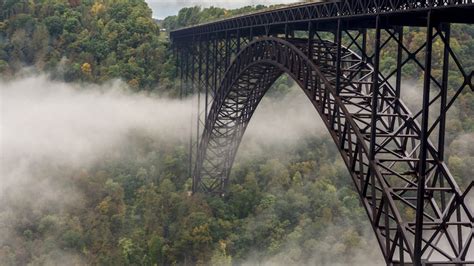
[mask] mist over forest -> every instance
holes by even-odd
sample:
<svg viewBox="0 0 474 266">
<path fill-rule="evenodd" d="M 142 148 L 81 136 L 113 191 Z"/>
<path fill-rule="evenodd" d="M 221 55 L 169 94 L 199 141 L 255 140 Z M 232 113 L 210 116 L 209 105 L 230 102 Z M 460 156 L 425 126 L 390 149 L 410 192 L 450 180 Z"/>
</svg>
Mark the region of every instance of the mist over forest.
<svg viewBox="0 0 474 266">
<path fill-rule="evenodd" d="M 279 79 L 262 101 L 246 132 L 231 174 L 229 193 L 223 197 L 190 194 L 192 182 L 189 170 L 189 140 L 191 131 L 195 140 L 197 94 L 190 93 L 180 98 L 179 83 L 167 33 L 159 29 L 169 30 L 262 9 L 266 6 L 249 6 L 231 10 L 220 8 L 185 8 L 157 24 L 144 0 L 128 1 L 57 0 L 0 1 L 0 265 L 305 265 L 382 265 L 384 261 L 351 179 L 334 143 L 317 113 L 301 91 L 287 75 Z M 447 130 L 447 164 L 463 189 L 474 177 L 474 94 L 467 91 L 462 93 L 449 115 Z M 463 60 L 464 67 L 472 71 L 474 67 L 474 27 L 453 25 L 453 49 Z M 403 85 L 402 96 L 410 107 L 416 109 L 421 101 L 421 71 L 408 64 L 403 73 L 411 82 Z M 416 46 L 423 38 L 423 31 L 411 27 L 407 45 Z M 380 66 L 388 70 L 394 63 L 393 49 L 386 49 Z M 462 78 L 453 71 L 449 87 L 455 88 Z"/>
</svg>

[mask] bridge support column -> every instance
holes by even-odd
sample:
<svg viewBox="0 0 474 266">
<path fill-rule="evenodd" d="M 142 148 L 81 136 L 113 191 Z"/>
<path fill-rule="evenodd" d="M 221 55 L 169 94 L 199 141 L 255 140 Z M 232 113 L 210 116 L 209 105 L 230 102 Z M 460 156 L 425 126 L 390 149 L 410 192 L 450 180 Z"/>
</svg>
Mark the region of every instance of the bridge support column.
<svg viewBox="0 0 474 266">
<path fill-rule="evenodd" d="M 376 145 L 377 132 L 379 91 L 380 91 L 379 76 L 380 55 L 381 45 L 381 19 L 379 15 L 376 18 L 375 40 L 374 47 L 374 63 L 373 61 L 374 68 L 372 80 L 373 83 L 371 105 L 371 115 L 370 134 L 369 159 L 371 164 L 375 165 Z M 377 211 L 376 190 L 376 174 L 374 169 L 370 169 L 370 181 L 368 180 L 365 182 L 370 182 L 371 186 L 370 196 L 371 214 L 371 219 L 373 226 L 377 226 L 376 215 Z M 386 243 L 380 243 L 385 259 L 388 264 L 388 256 L 387 250 L 389 249 L 386 245 Z"/>
<path fill-rule="evenodd" d="M 400 25 L 397 29 L 397 58 L 397 68 L 395 90 L 396 88 L 396 96 L 399 100 L 400 99 L 401 93 L 402 70 L 402 66 L 403 66 L 402 62 L 403 56 L 403 44 L 404 40 L 403 37 L 404 31 L 404 27 Z M 399 105 L 397 102 L 397 112 L 399 109 Z"/>
<path fill-rule="evenodd" d="M 337 46 L 337 51 L 336 60 L 335 65 L 336 63 L 336 77 L 335 84 L 336 90 L 338 94 L 341 92 L 341 86 L 340 82 L 341 78 L 341 67 L 342 39 L 342 20 L 338 19 L 336 32 L 335 37 L 335 42 Z"/>
<path fill-rule="evenodd" d="M 414 259 L 415 264 L 421 266 L 423 253 L 422 249 L 423 235 L 423 228 L 425 197 L 426 175 L 427 170 L 428 144 L 428 139 L 429 135 L 428 131 L 429 121 L 430 97 L 431 81 L 432 56 L 433 36 L 433 30 L 432 11 L 429 11 L 427 18 L 426 46 L 425 55 L 423 95 L 422 116 L 421 132 L 420 155 L 419 173 L 417 183 L 417 204 L 415 228 Z"/>
<path fill-rule="evenodd" d="M 207 124 L 209 107 L 209 98 L 210 78 L 210 34 L 207 34 L 205 43 L 206 49 L 206 65 L 205 80 L 206 84 L 205 89 L 205 111 L 204 128 L 206 124 Z"/>
<path fill-rule="evenodd" d="M 445 35 L 443 57 L 443 66 L 441 96 L 439 124 L 438 147 L 438 156 L 440 161 L 444 161 L 445 140 L 447 105 L 448 78 L 449 68 L 449 59 L 450 37 L 450 27 L 449 23 L 444 25 L 445 31 Z M 444 212 L 446 208 L 446 201 L 445 192 L 441 191 L 440 195 L 441 199 L 441 210 Z M 438 176 L 441 188 L 445 186 L 444 181 L 445 178 L 441 172 L 441 169 L 438 169 Z"/>
</svg>

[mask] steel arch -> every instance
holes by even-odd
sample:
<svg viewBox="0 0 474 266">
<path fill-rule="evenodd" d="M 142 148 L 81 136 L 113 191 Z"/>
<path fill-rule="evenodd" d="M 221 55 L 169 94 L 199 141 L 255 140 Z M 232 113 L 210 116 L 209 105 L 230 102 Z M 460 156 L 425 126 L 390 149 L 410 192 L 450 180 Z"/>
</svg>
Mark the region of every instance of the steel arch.
<svg viewBox="0 0 474 266">
<path fill-rule="evenodd" d="M 246 128 L 260 101 L 276 79 L 284 73 L 290 75 L 300 86 L 322 118 L 338 148 L 351 175 L 358 193 L 372 225 L 387 264 L 399 264 L 418 261 L 416 250 L 416 235 L 423 231 L 421 242 L 422 261 L 432 263 L 467 263 L 468 254 L 472 252 L 473 226 L 474 221 L 472 213 L 464 199 L 473 184 L 463 193 L 456 184 L 445 164 L 439 160 L 435 146 L 428 141 L 428 157 L 423 159 L 420 149 L 422 138 L 420 125 L 389 83 L 378 74 L 370 64 L 348 49 L 338 49 L 336 44 L 325 41 L 313 41 L 309 46 L 307 40 L 294 39 L 286 40 L 270 37 L 265 37 L 252 42 L 238 54 L 228 69 L 216 94 L 206 122 L 197 157 L 193 180 L 193 191 L 224 194 L 229 175 L 239 145 Z M 417 206 L 417 193 L 420 176 L 419 168 L 422 162 L 427 163 L 423 175 L 426 192 L 423 196 L 423 209 Z M 420 225 L 409 215 L 411 209 L 423 218 Z M 449 198 L 448 206 L 444 206 L 439 198 Z M 340 58 L 340 62 L 335 62 L 335 57 Z"/>
</svg>

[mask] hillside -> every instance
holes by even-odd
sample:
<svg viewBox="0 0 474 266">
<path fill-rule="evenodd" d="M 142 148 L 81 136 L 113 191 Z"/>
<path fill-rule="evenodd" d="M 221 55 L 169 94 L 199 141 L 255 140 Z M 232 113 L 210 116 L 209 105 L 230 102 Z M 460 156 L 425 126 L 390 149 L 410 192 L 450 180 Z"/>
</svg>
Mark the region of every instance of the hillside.
<svg viewBox="0 0 474 266">
<path fill-rule="evenodd" d="M 171 87 L 168 74 L 172 71 L 172 66 L 166 63 L 168 56 L 167 43 L 159 39 L 160 29 L 152 18 L 152 14 L 145 1 L 83 1 L 79 0 L 61 1 L 10 1 L 0 2 L 1 15 L 0 20 L 0 72 L 5 76 L 10 76 L 25 67 L 33 66 L 37 72 L 51 72 L 56 78 L 71 81 L 101 82 L 116 78 L 120 78 L 126 81 L 132 88 L 150 90 L 159 86 L 165 89 Z"/>
</svg>

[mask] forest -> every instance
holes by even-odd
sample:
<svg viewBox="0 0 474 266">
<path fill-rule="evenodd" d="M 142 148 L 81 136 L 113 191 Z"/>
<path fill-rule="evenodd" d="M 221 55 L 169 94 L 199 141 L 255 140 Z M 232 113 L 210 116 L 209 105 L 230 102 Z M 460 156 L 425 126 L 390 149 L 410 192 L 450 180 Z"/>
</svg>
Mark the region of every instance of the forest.
<svg viewBox="0 0 474 266">
<path fill-rule="evenodd" d="M 190 194 L 191 178 L 188 167 L 188 136 L 168 137 L 132 128 L 118 145 L 103 151 L 87 164 L 61 163 L 40 157 L 27 164 L 14 160 L 15 167 L 2 160 L 1 175 L 16 176 L 16 164 L 24 166 L 34 178 L 10 186 L 8 182 L 0 186 L 0 265 L 305 265 L 378 265 L 383 262 L 376 242 L 347 170 L 327 131 L 311 128 L 303 134 L 294 128 L 285 129 L 293 141 L 270 140 L 266 142 L 256 134 L 245 138 L 231 175 L 230 191 L 224 198 Z M 0 2 L 0 85 L 3 103 L 6 88 L 18 79 L 30 76 L 47 75 L 47 79 L 89 92 L 115 86 L 110 82 L 119 82 L 129 95 L 144 95 L 148 97 L 164 97 L 177 100 L 179 89 L 176 70 L 168 36 L 169 30 L 264 9 L 266 6 L 251 6 L 233 10 L 194 7 L 181 9 L 178 14 L 157 22 L 144 0 L 4 0 Z M 448 122 L 447 163 L 462 188 L 474 177 L 474 94 L 466 90 L 459 98 Z M 468 71 L 474 70 L 474 26 L 453 25 L 452 47 Z M 302 95 L 290 79 L 284 76 L 268 97 L 270 111 L 273 103 L 281 105 Z M 409 65 L 404 70 L 404 76 L 412 80 L 411 93 L 418 94 L 416 88 L 422 81 L 422 73 L 419 68 Z M 411 27 L 404 44 L 414 48 L 424 40 L 425 31 Z M 383 51 L 381 67 L 388 71 L 395 63 L 395 49 L 390 48 Z M 460 75 L 453 65 L 450 77 L 450 95 L 462 83 Z M 314 111 L 316 128 L 322 124 Z M 52 190 L 57 197 L 44 196 Z M 441 74 L 435 63 L 433 73 Z M 291 117 L 283 122 L 292 125 Z M 289 105 L 283 110 L 292 110 L 293 106 Z"/>
</svg>

